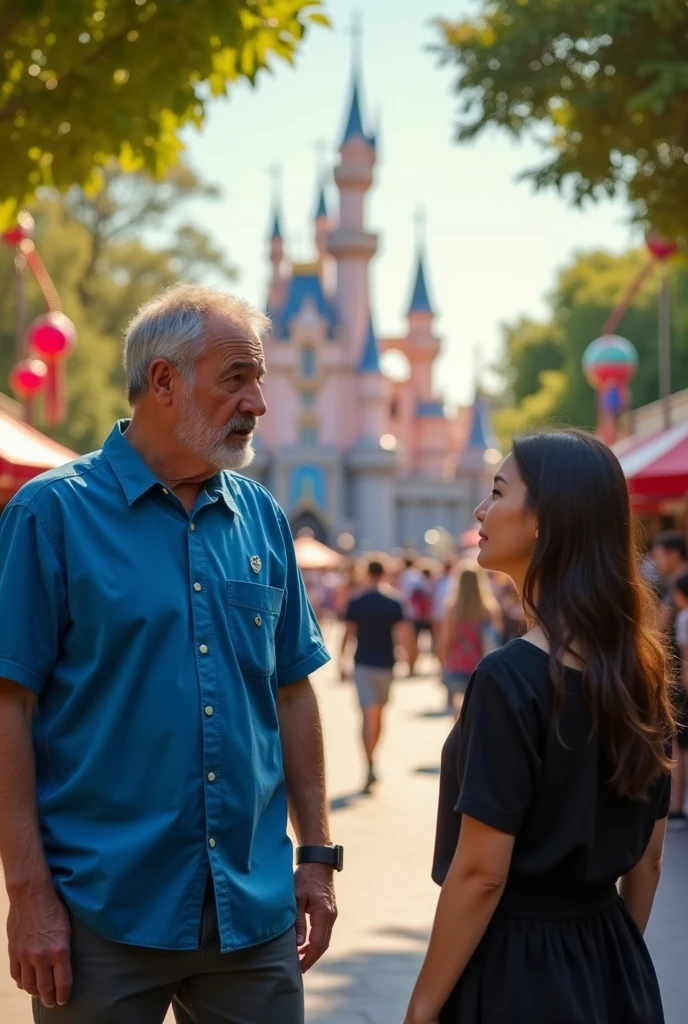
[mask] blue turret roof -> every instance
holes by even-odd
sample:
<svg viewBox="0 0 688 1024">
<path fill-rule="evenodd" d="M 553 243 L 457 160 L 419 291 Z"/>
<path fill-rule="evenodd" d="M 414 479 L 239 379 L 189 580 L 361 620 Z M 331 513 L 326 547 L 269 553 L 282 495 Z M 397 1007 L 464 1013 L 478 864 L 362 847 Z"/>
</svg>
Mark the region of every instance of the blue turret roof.
<svg viewBox="0 0 688 1024">
<path fill-rule="evenodd" d="M 477 450 L 484 451 L 497 445 L 492 431 L 489 412 L 486 401 L 480 390 L 477 388 L 471 416 L 471 423 L 467 446 L 468 450 Z"/>
<path fill-rule="evenodd" d="M 283 237 L 281 228 L 279 208 L 275 206 L 273 218 L 273 223 L 270 238 L 274 240 L 282 239 Z"/>
<path fill-rule="evenodd" d="M 444 404 L 440 401 L 433 400 L 429 401 L 419 401 L 416 406 L 416 416 L 419 418 L 444 418 Z"/>
<path fill-rule="evenodd" d="M 315 216 L 316 220 L 322 218 L 328 218 L 328 213 L 325 194 L 324 182 L 320 182 L 316 211 Z"/>
<path fill-rule="evenodd" d="M 290 321 L 300 313 L 304 302 L 310 298 L 319 315 L 325 319 L 328 325 L 328 337 L 334 337 L 336 326 L 336 315 L 323 292 L 321 281 L 317 273 L 295 273 L 289 280 L 287 292 L 283 309 L 270 311 L 273 321 L 273 337 L 284 340 L 288 340 Z"/>
<path fill-rule="evenodd" d="M 360 85 L 358 75 L 355 71 L 354 75 L 350 108 L 346 126 L 342 140 L 342 145 L 354 137 L 360 137 L 366 141 L 369 145 L 375 148 L 375 140 L 372 136 L 368 136 L 364 129 L 361 110 L 360 95 Z"/>
<path fill-rule="evenodd" d="M 369 317 L 368 333 L 366 341 L 358 368 L 358 373 L 380 373 L 380 368 L 379 353 L 377 341 L 372 322 L 372 318 Z"/>
<path fill-rule="evenodd" d="M 429 298 L 424 269 L 423 254 L 420 249 L 418 255 L 416 275 L 408 313 L 415 313 L 419 312 L 433 314 L 434 311 Z"/>
</svg>

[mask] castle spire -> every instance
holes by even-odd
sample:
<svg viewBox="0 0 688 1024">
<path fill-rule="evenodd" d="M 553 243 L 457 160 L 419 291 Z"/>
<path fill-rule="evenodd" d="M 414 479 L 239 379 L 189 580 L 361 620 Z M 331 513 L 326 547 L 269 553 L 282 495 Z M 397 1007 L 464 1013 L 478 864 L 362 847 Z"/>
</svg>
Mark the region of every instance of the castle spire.
<svg viewBox="0 0 688 1024">
<path fill-rule="evenodd" d="M 272 227 L 270 237 L 271 241 L 279 240 L 283 240 L 279 207 L 276 204 L 273 211 Z"/>
<path fill-rule="evenodd" d="M 348 117 L 341 143 L 341 147 L 354 138 L 360 138 L 373 148 L 375 148 L 375 138 L 366 134 L 363 121 L 361 97 L 362 90 L 361 83 L 362 49 L 362 28 L 360 12 L 355 18 L 351 31 L 353 43 L 352 48 L 352 80 L 351 99 Z"/>
<path fill-rule="evenodd" d="M 368 332 L 365 344 L 358 367 L 358 373 L 380 373 L 379 349 L 372 321 L 372 317 L 369 317 L 368 326 Z"/>
<path fill-rule="evenodd" d="M 470 451 L 483 452 L 497 446 L 492 429 L 489 411 L 485 398 L 479 385 L 477 385 L 471 415 L 471 421 L 466 448 Z"/>
<path fill-rule="evenodd" d="M 317 202 L 315 217 L 316 221 L 322 218 L 328 218 L 328 214 L 324 183 L 323 177 L 321 176 L 318 189 Z"/>
<path fill-rule="evenodd" d="M 425 259 L 425 243 L 424 239 L 425 223 L 425 216 L 423 210 L 418 210 L 416 214 L 417 256 L 417 265 L 412 295 L 407 313 L 423 313 L 434 315 L 434 311 L 429 298 L 424 265 Z"/>
</svg>

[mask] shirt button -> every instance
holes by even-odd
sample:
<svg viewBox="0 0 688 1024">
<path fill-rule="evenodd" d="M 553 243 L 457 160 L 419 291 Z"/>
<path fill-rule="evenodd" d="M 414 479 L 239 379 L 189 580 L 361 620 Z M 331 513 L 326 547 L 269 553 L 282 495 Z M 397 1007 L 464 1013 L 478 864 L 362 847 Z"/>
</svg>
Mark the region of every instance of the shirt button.
<svg viewBox="0 0 688 1024">
<path fill-rule="evenodd" d="M 208 650 L 208 649 L 207 645 L 203 644 L 201 644 L 198 649 L 201 654 L 207 654 Z"/>
<path fill-rule="evenodd" d="M 170 494 L 169 493 L 169 491 L 167 488 L 163 487 L 162 489 L 162 493 L 166 495 Z"/>
<path fill-rule="evenodd" d="M 191 523 L 190 525 L 190 529 L 191 531 L 195 531 L 196 528 L 195 523 Z"/>
<path fill-rule="evenodd" d="M 257 616 L 254 618 L 254 622 L 256 626 L 260 627 L 262 623 L 262 620 L 260 616 Z"/>
<path fill-rule="evenodd" d="M 214 838 L 210 838 L 209 841 L 209 846 L 212 848 L 214 848 L 216 844 L 216 842 Z"/>
<path fill-rule="evenodd" d="M 208 716 L 212 716 L 214 710 L 212 706 L 206 706 L 204 710 L 205 710 L 205 714 Z"/>
<path fill-rule="evenodd" d="M 200 583 L 196 582 L 195 584 L 194 582 L 193 588 L 196 592 L 200 592 L 202 588 Z"/>
<path fill-rule="evenodd" d="M 213 782 L 216 780 L 216 776 L 214 772 L 209 772 L 207 777 L 209 782 Z"/>
</svg>

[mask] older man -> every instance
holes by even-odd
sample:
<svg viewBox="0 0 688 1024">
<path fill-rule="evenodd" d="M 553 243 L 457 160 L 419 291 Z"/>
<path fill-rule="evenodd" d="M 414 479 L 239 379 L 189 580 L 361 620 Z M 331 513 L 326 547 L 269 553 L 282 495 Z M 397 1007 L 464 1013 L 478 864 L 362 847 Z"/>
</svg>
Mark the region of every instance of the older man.
<svg viewBox="0 0 688 1024">
<path fill-rule="evenodd" d="M 341 867 L 341 850 L 331 846 L 327 822 L 320 720 L 308 675 L 329 660 L 296 567 L 289 526 L 281 509 L 261 486 L 232 472 L 250 463 L 252 431 L 266 410 L 262 394 L 264 317 L 242 300 L 200 288 L 179 286 L 144 305 L 128 329 L 124 356 L 133 418 L 115 425 L 102 450 L 30 482 L 9 504 L 0 523 L 0 850 L 10 902 L 8 928 L 11 975 L 33 998 L 34 1020 L 62 1024 L 161 1024 L 170 1006 L 183 1024 L 301 1024 L 303 1013 L 302 975 L 326 949 L 336 915 L 332 868 Z M 296 873 L 286 829 L 287 803 L 298 842 Z"/>
</svg>

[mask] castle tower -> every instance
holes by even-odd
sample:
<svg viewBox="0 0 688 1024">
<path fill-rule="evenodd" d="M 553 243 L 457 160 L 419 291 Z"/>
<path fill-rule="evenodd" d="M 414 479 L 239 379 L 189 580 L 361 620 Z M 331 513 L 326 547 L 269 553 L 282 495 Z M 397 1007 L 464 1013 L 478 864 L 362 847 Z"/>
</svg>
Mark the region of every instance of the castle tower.
<svg viewBox="0 0 688 1024">
<path fill-rule="evenodd" d="M 388 398 L 388 380 L 381 374 L 378 346 L 371 318 L 369 317 L 367 338 L 358 367 L 358 390 L 360 417 L 358 426 L 359 430 L 359 443 L 363 443 L 379 448 L 379 442 L 386 429 Z"/>
<path fill-rule="evenodd" d="M 365 196 L 372 184 L 376 153 L 375 139 L 366 133 L 362 118 L 360 96 L 360 75 L 355 67 L 353 75 L 351 101 L 340 150 L 340 162 L 334 173 L 340 201 L 339 227 L 328 237 L 328 249 L 337 262 L 337 303 L 340 322 L 343 328 L 352 365 L 356 366 L 360 360 L 367 338 L 369 313 L 368 264 L 377 249 L 377 236 L 365 230 Z"/>
<path fill-rule="evenodd" d="M 432 374 L 432 366 L 439 352 L 439 343 L 433 332 L 433 322 L 435 313 L 429 297 L 425 269 L 425 259 L 423 246 L 419 243 L 417 251 L 416 268 L 410 302 L 407 312 L 408 332 L 408 357 L 411 364 L 416 400 L 425 403 L 433 401 Z"/>
<path fill-rule="evenodd" d="M 492 429 L 490 414 L 488 406 L 479 384 L 476 384 L 474 401 L 470 413 L 470 422 L 466 447 L 460 458 L 458 475 L 466 480 L 469 485 L 471 504 L 475 507 L 483 501 L 492 485 L 492 477 L 501 458 L 497 448 L 497 442 Z"/>
<path fill-rule="evenodd" d="M 358 527 L 359 546 L 368 549 L 389 550 L 393 545 L 395 533 L 395 479 L 399 462 L 397 452 L 381 448 L 380 439 L 386 430 L 389 381 L 381 374 L 378 345 L 371 319 L 369 316 L 365 343 L 357 369 L 357 439 L 348 456 L 347 462 L 351 477 L 355 516 Z"/>
<path fill-rule="evenodd" d="M 271 232 L 270 237 L 270 260 L 272 268 L 272 273 L 268 291 L 267 309 L 272 310 L 278 309 L 283 304 L 286 280 L 283 274 L 284 246 L 279 205 L 276 199 L 274 203 Z"/>
<path fill-rule="evenodd" d="M 334 262 L 328 250 L 328 238 L 333 227 L 333 221 L 328 212 L 324 178 L 321 176 L 318 188 L 314 219 L 315 235 L 315 245 L 318 255 L 318 261 L 321 279 L 324 291 L 328 294 L 334 291 L 335 271 Z"/>
</svg>

